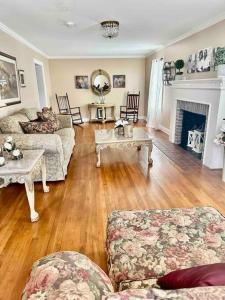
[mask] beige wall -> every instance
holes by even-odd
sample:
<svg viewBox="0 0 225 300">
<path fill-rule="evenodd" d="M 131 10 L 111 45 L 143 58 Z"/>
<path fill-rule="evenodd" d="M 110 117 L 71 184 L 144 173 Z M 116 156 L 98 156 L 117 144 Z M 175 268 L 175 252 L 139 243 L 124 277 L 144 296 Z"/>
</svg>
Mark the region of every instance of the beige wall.
<svg viewBox="0 0 225 300">
<path fill-rule="evenodd" d="M 64 59 L 50 60 L 49 64 L 50 66 L 50 71 L 51 83 L 53 95 L 52 100 L 52 105 L 56 110 L 57 106 L 54 94 L 64 95 L 67 91 L 72 106 L 81 106 L 82 113 L 84 117 L 88 117 L 87 108 L 87 104 L 98 100 L 98 97 L 92 93 L 91 89 L 85 90 L 80 90 L 75 88 L 74 77 L 76 75 L 88 75 L 90 82 L 90 77 L 93 71 L 97 69 L 102 69 L 109 73 L 112 82 L 112 75 L 115 74 L 126 75 L 126 88 L 114 89 L 113 87 L 111 91 L 106 97 L 106 102 L 114 103 L 117 107 L 117 116 L 118 114 L 119 106 L 125 103 L 125 98 L 127 91 L 132 92 L 141 92 L 140 107 L 140 115 L 143 116 L 144 112 L 145 86 L 145 58 L 138 58 L 136 59 Z"/>
<path fill-rule="evenodd" d="M 165 61 L 183 59 L 186 63 L 188 55 L 194 53 L 198 50 L 202 48 L 208 47 L 212 47 L 225 46 L 225 20 L 220 22 L 215 25 L 208 28 L 183 40 L 165 48 L 162 50 L 150 56 L 146 60 L 146 105 L 147 107 L 147 102 L 149 85 L 149 81 L 151 65 L 151 61 L 156 58 L 160 58 L 163 57 Z M 171 100 L 168 94 L 168 87 L 164 87 L 164 92 L 163 103 L 161 123 L 164 127 L 169 128 L 170 124 L 170 114 Z M 215 71 L 191 74 L 187 74 L 185 66 L 184 70 L 184 75 L 187 79 L 192 78 L 192 79 L 199 78 L 212 78 L 217 76 Z"/>
<path fill-rule="evenodd" d="M 44 57 L 38 53 L 32 50 L 26 46 L 22 43 L 16 40 L 4 32 L 0 31 L 0 51 L 10 55 L 16 57 L 17 61 L 17 65 L 18 69 L 22 69 L 25 71 L 25 75 L 26 87 L 20 88 L 21 100 L 21 104 L 14 105 L 2 108 L 0 108 L 0 117 L 4 116 L 20 109 L 24 107 L 35 107 L 39 106 L 37 85 L 35 72 L 34 65 L 34 59 L 36 59 L 44 64 L 45 75 L 47 88 L 48 100 L 51 92 L 50 84 L 49 71 L 48 60 Z"/>
</svg>

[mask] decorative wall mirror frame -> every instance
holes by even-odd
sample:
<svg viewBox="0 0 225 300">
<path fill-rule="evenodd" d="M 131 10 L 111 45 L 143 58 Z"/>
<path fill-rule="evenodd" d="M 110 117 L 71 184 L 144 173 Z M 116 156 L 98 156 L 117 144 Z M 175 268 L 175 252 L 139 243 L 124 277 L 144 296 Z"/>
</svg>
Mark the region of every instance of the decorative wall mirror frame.
<svg viewBox="0 0 225 300">
<path fill-rule="evenodd" d="M 111 90 L 111 83 L 109 74 L 105 71 L 101 69 L 97 69 L 99 70 L 94 71 L 91 76 L 91 87 L 94 94 L 101 96 L 108 94 Z"/>
</svg>

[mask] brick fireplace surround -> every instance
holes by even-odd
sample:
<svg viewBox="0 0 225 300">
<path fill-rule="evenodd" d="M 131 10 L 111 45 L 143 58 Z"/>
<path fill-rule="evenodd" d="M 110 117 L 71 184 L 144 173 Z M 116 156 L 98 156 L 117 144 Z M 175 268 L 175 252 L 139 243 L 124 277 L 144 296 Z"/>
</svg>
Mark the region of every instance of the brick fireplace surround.
<svg viewBox="0 0 225 300">
<path fill-rule="evenodd" d="M 173 143 L 179 144 L 181 135 L 182 126 L 183 110 L 196 113 L 202 114 L 206 116 L 205 139 L 205 144 L 202 162 L 206 166 L 212 169 L 223 168 L 223 147 L 217 146 L 214 142 L 215 137 L 221 126 L 223 118 L 225 118 L 225 78 L 214 78 L 212 79 L 207 79 L 185 80 L 174 81 L 169 89 L 169 95 L 168 95 L 172 105 L 171 111 L 170 134 L 170 141 Z"/>
<path fill-rule="evenodd" d="M 176 144 L 180 144 L 181 142 L 182 125 L 183 121 L 183 111 L 186 111 L 199 114 L 206 116 L 206 126 L 205 126 L 207 129 L 207 122 L 209 109 L 209 105 L 192 102 L 184 101 L 177 100 L 176 115 L 176 119 L 175 134 L 175 138 L 174 143 Z"/>
</svg>

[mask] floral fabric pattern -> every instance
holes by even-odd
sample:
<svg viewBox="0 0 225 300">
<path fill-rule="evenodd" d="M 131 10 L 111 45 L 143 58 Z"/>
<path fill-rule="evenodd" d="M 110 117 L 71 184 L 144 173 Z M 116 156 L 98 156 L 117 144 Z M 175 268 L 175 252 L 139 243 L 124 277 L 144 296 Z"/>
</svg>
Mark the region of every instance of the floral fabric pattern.
<svg viewBox="0 0 225 300">
<path fill-rule="evenodd" d="M 103 296 L 113 292 L 113 288 L 109 279 L 105 273 L 95 264 L 85 256 L 75 252 L 65 251 L 67 252 L 58 252 L 42 258 L 36 262 L 33 266 L 30 276 L 23 292 L 22 300 L 46 299 L 51 300 L 55 300 L 72 299 L 76 300 L 80 299 L 85 300 L 89 300 L 102 299 Z"/>
<path fill-rule="evenodd" d="M 55 131 L 59 130 L 60 128 L 60 123 L 55 113 L 53 113 L 52 109 L 47 107 L 43 107 L 45 108 L 42 108 L 42 112 L 37 112 L 38 119 L 39 117 L 43 122 L 47 122 L 51 123 L 51 125 Z"/>
<path fill-rule="evenodd" d="M 24 133 L 31 134 L 37 133 L 44 134 L 53 134 L 55 130 L 55 128 L 52 122 L 37 122 L 31 121 L 33 122 L 20 122 L 20 124 L 24 132 Z"/>
<path fill-rule="evenodd" d="M 170 300 L 174 299 L 179 300 L 225 300 L 225 287 L 200 287 L 196 288 L 187 289 L 171 290 L 166 290 L 168 291 L 157 289 L 136 289 L 127 290 L 122 292 L 111 294 L 102 298 L 102 300 L 137 300 L 141 299 L 156 300 Z"/>
<path fill-rule="evenodd" d="M 7 134 L 16 133 L 23 133 L 23 131 L 19 123 L 20 122 L 26 122 L 30 120 L 24 115 L 22 114 L 14 114 L 16 115 L 11 115 L 0 119 L 0 128 L 2 133 L 9 133 Z"/>
<path fill-rule="evenodd" d="M 159 286 L 157 284 L 157 280 L 156 278 L 152 278 L 152 279 L 139 280 L 131 281 L 132 280 L 125 281 L 121 281 L 119 284 L 118 292 L 119 291 L 121 291 L 129 289 L 139 289 L 152 288 L 156 287 L 159 288 Z"/>
<path fill-rule="evenodd" d="M 107 239 L 108 264 L 110 277 L 113 282 L 117 284 L 123 281 L 130 280 L 143 280 L 162 276 L 174 270 L 212 263 L 225 262 L 225 218 L 215 209 L 208 207 L 201 208 L 160 210 L 130 211 L 116 211 L 111 214 L 108 220 Z"/>
<path fill-rule="evenodd" d="M 159 286 L 157 284 L 157 279 L 155 278 L 149 278 L 151 279 L 137 280 L 125 280 L 120 282 L 119 285 L 118 291 L 122 291 L 132 289 L 143 289 L 156 287 L 159 288 Z"/>
</svg>

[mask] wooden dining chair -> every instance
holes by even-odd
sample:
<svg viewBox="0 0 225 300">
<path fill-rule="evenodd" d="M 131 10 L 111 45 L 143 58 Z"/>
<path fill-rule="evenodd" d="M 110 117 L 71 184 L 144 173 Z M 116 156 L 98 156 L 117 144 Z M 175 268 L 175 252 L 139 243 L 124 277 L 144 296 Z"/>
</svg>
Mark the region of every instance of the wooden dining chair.
<svg viewBox="0 0 225 300">
<path fill-rule="evenodd" d="M 139 111 L 140 91 L 138 94 L 129 94 L 129 91 L 127 95 L 126 105 L 124 106 L 120 106 L 120 116 L 121 120 L 123 118 L 129 119 L 132 118 L 134 123 L 135 123 L 138 121 Z"/>
<path fill-rule="evenodd" d="M 69 115 L 71 116 L 73 124 L 79 126 L 77 125 L 83 124 L 83 120 L 81 114 L 80 107 L 71 107 L 69 101 L 68 95 L 67 92 L 65 96 L 59 96 L 56 94 L 55 94 L 58 106 L 59 112 L 60 114 Z"/>
</svg>

